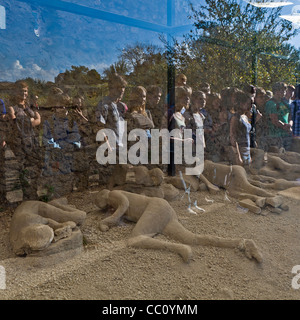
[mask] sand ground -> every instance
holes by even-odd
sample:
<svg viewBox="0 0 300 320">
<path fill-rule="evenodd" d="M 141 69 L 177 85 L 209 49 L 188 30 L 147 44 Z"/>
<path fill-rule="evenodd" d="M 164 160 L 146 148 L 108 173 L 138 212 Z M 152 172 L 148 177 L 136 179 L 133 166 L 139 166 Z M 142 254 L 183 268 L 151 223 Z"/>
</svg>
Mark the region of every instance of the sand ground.
<svg viewBox="0 0 300 320">
<path fill-rule="evenodd" d="M 300 263 L 300 233 L 299 229 L 300 213 L 300 199 L 287 193 L 283 198 L 290 210 L 277 214 L 264 210 L 264 215 L 258 215 L 239 207 L 235 199 L 226 197 L 225 190 L 213 195 L 206 191 L 191 192 L 191 199 L 206 211 L 196 215 L 188 212 L 188 197 L 181 191 L 179 197 L 170 203 L 177 213 L 180 221 L 187 229 L 200 234 L 209 234 L 224 237 L 253 239 L 261 250 L 264 259 L 261 265 L 249 259 L 237 249 L 229 249 L 209 247 L 193 247 L 193 257 L 190 263 L 184 263 L 179 255 L 167 251 L 128 248 L 126 243 L 134 224 L 126 221 L 104 233 L 98 229 L 98 223 L 105 215 L 92 204 L 92 194 L 95 190 L 82 192 L 74 192 L 68 196 L 69 203 L 87 212 L 87 217 L 81 229 L 84 235 L 85 244 L 81 252 L 70 256 L 35 258 L 14 256 L 8 239 L 10 221 L 13 211 L 9 210 L 0 213 L 0 266 L 5 267 L 6 281 L 6 289 L 0 290 L 0 300 L 148 300 L 270 300 L 299 300 L 300 290 L 292 288 L 292 279 L 297 275 L 292 273 L 292 268 Z"/>
</svg>

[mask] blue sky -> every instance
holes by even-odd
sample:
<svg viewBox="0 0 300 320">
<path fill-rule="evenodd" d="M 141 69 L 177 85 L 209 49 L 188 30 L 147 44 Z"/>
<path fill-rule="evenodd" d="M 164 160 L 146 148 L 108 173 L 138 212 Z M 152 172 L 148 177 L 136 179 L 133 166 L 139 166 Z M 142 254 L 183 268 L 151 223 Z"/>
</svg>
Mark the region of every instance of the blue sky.
<svg viewBox="0 0 300 320">
<path fill-rule="evenodd" d="M 151 43 L 160 45 L 159 33 L 151 30 L 161 29 L 165 31 L 164 27 L 171 23 L 175 26 L 182 26 L 193 23 L 187 18 L 189 11 L 188 0 L 70 0 L 0 0 L 0 6 L 4 6 L 6 13 L 6 29 L 0 29 L 1 44 L 0 49 L 0 81 L 14 81 L 20 78 L 30 77 L 53 81 L 55 76 L 74 65 L 84 65 L 91 69 L 94 68 L 102 74 L 103 69 L 116 61 L 121 49 L 127 44 L 133 44 L 137 42 Z M 173 13 L 175 17 L 173 21 L 168 21 L 167 15 L 168 9 L 168 1 L 174 1 Z M 103 15 L 104 19 L 114 19 L 125 24 L 112 22 L 97 18 L 102 11 L 114 14 L 113 16 Z M 136 19 L 144 21 L 143 27 L 148 29 L 141 29 L 127 24 L 136 23 Z M 283 9 L 283 14 L 290 14 L 292 6 L 288 6 Z M 71 12 L 56 9 L 53 5 L 62 6 Z M 299 37 L 293 40 L 293 44 L 299 48 Z M 300 4 L 300 0 L 290 0 L 296 4 Z M 37 7 L 36 3 L 47 5 Z M 194 4 L 202 0 L 192 0 Z M 155 25 L 161 25 L 158 29 Z M 80 13 L 75 15 L 74 11 Z"/>
</svg>

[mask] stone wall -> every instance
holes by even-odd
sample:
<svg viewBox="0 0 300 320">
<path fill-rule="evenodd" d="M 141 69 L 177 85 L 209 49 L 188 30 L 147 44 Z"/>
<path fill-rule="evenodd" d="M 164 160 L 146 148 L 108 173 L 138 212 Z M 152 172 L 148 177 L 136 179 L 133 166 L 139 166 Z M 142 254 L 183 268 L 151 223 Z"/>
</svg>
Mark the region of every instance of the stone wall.
<svg viewBox="0 0 300 320">
<path fill-rule="evenodd" d="M 9 148 L 4 148 L 1 153 L 0 160 L 2 165 L 0 167 L 0 194 L 1 202 L 7 202 L 10 204 L 14 204 L 19 202 L 23 200 L 23 192 L 21 188 L 20 179 L 20 173 L 19 171 L 20 167 L 13 153 Z"/>
</svg>

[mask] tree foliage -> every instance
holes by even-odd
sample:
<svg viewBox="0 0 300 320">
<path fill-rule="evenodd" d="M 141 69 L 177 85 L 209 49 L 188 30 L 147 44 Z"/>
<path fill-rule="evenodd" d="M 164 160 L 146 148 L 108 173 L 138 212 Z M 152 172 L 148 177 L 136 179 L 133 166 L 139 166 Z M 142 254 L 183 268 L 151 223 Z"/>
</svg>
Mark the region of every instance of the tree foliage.
<svg viewBox="0 0 300 320">
<path fill-rule="evenodd" d="M 59 82 L 62 84 L 66 85 L 95 85 L 100 83 L 101 79 L 101 77 L 99 73 L 94 69 L 90 69 L 84 66 L 71 66 L 71 70 L 66 70 L 60 78 Z"/>
<path fill-rule="evenodd" d="M 224 87 L 233 86 L 241 87 L 250 83 L 269 89 L 275 81 L 284 81 L 291 84 L 296 84 L 296 73 L 299 68 L 299 50 L 287 43 L 296 33 L 289 21 L 280 18 L 281 8 L 259 8 L 238 0 L 204 0 L 196 7 L 191 7 L 192 13 L 190 18 L 194 20 L 194 27 L 181 43 L 174 40 L 172 44 L 162 37 L 162 47 L 141 43 L 129 44 L 121 50 L 117 61 L 103 72 L 105 82 L 112 73 L 118 73 L 126 77 L 131 86 L 141 85 L 146 87 L 155 84 L 166 90 L 168 79 L 168 65 L 171 60 L 177 71 L 187 74 L 189 85 L 196 89 L 203 82 L 209 82 L 214 90 L 220 92 Z M 72 66 L 70 70 L 66 70 L 63 74 L 63 84 L 96 84 L 102 81 L 98 71 L 82 66 Z"/>
<path fill-rule="evenodd" d="M 295 71 L 299 58 L 297 50 L 290 45 L 286 45 L 286 41 L 292 38 L 296 33 L 289 21 L 280 18 L 281 8 L 260 8 L 234 0 L 205 0 L 204 4 L 195 8 L 191 6 L 195 29 L 186 39 L 190 52 L 188 57 L 182 57 L 183 61 L 188 59 L 188 66 L 182 69 L 189 75 L 200 74 L 202 79 L 211 83 L 218 89 L 228 86 L 238 86 L 251 83 L 266 87 L 278 79 L 291 83 L 295 83 Z"/>
<path fill-rule="evenodd" d="M 127 63 L 121 58 L 121 59 L 114 63 L 115 64 L 110 65 L 110 67 L 105 69 L 103 72 L 106 79 L 108 79 L 112 74 L 117 73 L 123 76 L 125 76 L 128 74 L 129 70 Z"/>
<path fill-rule="evenodd" d="M 184 72 L 188 78 L 188 84 L 197 89 L 202 82 L 209 82 L 215 91 L 219 91 L 228 86 L 242 87 L 247 84 L 254 84 L 269 89 L 275 81 L 283 81 L 296 85 L 296 72 L 299 67 L 299 52 L 292 46 L 287 43 L 297 32 L 289 21 L 280 18 L 281 8 L 258 8 L 242 1 L 232 0 L 205 0 L 196 8 L 191 5 L 192 13 L 190 18 L 194 20 L 194 27 L 181 43 L 175 40 L 171 43 L 161 36 L 161 39 L 164 49 L 151 45 L 139 43 L 128 45 L 122 50 L 117 62 L 104 71 L 106 78 L 113 72 L 117 72 L 125 76 L 131 85 L 140 85 L 147 86 L 153 84 L 159 85 L 165 89 L 167 85 L 168 63 L 173 62 L 177 72 Z"/>
<path fill-rule="evenodd" d="M 141 85 L 146 86 L 154 84 L 164 86 L 167 78 L 167 69 L 165 55 L 160 47 L 150 44 L 137 43 L 133 45 L 128 45 L 122 49 L 119 56 L 119 60 L 103 71 L 106 79 L 109 75 L 116 72 L 127 77 L 131 85 Z"/>
</svg>

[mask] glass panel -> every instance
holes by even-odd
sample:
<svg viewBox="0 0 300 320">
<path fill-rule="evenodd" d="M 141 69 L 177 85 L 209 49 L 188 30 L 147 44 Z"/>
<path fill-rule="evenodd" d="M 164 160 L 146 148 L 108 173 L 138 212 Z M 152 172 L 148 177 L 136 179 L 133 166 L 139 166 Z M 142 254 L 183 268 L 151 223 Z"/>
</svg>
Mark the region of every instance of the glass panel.
<svg viewBox="0 0 300 320">
<path fill-rule="evenodd" d="M 215 227 L 233 236 L 231 225 L 237 225 L 250 236 L 260 229 L 260 234 L 256 233 L 266 248 L 269 239 L 264 238 L 263 220 L 258 217 L 249 229 L 240 224 L 240 216 L 233 215 L 281 213 L 291 205 L 291 212 L 297 211 L 299 188 L 282 202 L 275 196 L 280 191 L 299 186 L 300 121 L 299 72 L 299 6 L 292 1 L 258 0 L 151 0 L 0 0 L 0 211 L 16 207 L 27 199 L 45 202 L 67 196 L 76 202 L 77 198 L 107 188 L 123 189 L 132 193 L 165 198 L 177 195 L 175 207 L 187 222 L 186 213 L 195 215 L 206 210 L 199 207 L 201 199 L 209 212 L 208 206 L 215 202 L 217 213 L 226 219 L 225 214 L 233 213 L 224 225 L 215 219 Z M 299 240 L 299 234 L 293 229 L 293 239 Z M 277 219 L 276 230 L 282 228 Z M 85 206 L 93 206 L 90 201 Z M 278 238 L 268 234 L 271 239 Z"/>
<path fill-rule="evenodd" d="M 275 83 L 281 81 L 294 86 L 298 83 L 299 61 L 299 52 L 296 47 L 297 39 L 297 21 L 290 22 L 285 18 L 288 12 L 294 17 L 298 14 L 297 7 L 284 0 L 284 4 L 273 1 L 201 1 L 154 1 L 150 4 L 142 0 L 136 1 L 56 1 L 43 0 L 39 2 L 32 0 L 8 1 L 1 0 L 1 35 L 2 45 L 0 50 L 1 60 L 1 95 L 6 111 L 6 119 L 12 117 L 9 112 L 16 102 L 14 82 L 21 79 L 27 81 L 29 91 L 25 103 L 31 105 L 31 111 L 41 115 L 40 124 L 35 128 L 28 129 L 32 134 L 36 133 L 42 156 L 52 140 L 52 129 L 48 128 L 51 137 L 45 142 L 45 124 L 50 113 L 63 107 L 74 112 L 74 101 L 78 101 L 78 96 L 84 99 L 87 110 L 84 117 L 80 116 L 83 121 L 88 120 L 97 124 L 97 114 L 95 110 L 100 100 L 108 94 L 110 77 L 116 72 L 122 75 L 128 86 L 123 95 L 122 100 L 125 104 L 131 104 L 131 93 L 137 85 L 147 88 L 153 85 L 158 85 L 162 92 L 162 98 L 159 106 L 153 112 L 155 127 L 160 128 L 162 118 L 166 108 L 176 104 L 173 86 L 179 86 L 175 77 L 184 74 L 187 80 L 184 84 L 195 94 L 200 90 L 206 90 L 201 84 L 209 84 L 211 92 L 220 95 L 227 88 L 236 88 L 248 91 L 250 85 L 272 91 Z M 205 153 L 207 159 L 215 159 L 232 162 L 232 159 L 220 157 L 216 150 L 217 146 L 211 144 L 206 146 Z M 93 133 L 89 133 L 89 143 L 95 142 L 97 125 Z M 207 109 L 211 108 L 210 93 L 206 92 Z M 59 105 L 53 99 L 54 94 L 61 94 Z M 229 112 L 234 112 L 235 107 L 228 104 Z M 224 96 L 221 103 L 226 104 Z M 267 146 L 259 145 L 266 150 Z M 211 137 L 206 133 L 208 141 Z"/>
<path fill-rule="evenodd" d="M 5 8 L 6 7 L 0 6 L 0 29 L 5 29 L 6 27 L 6 13 Z"/>
</svg>

